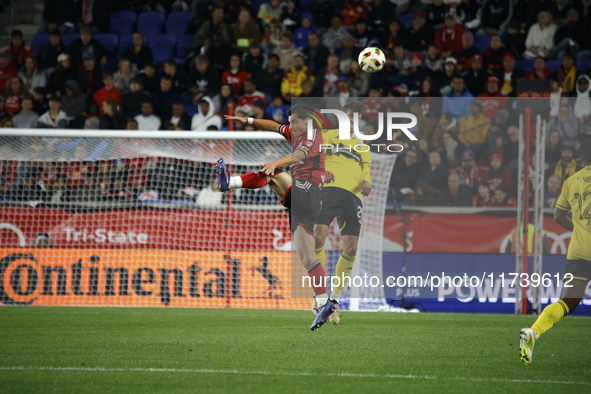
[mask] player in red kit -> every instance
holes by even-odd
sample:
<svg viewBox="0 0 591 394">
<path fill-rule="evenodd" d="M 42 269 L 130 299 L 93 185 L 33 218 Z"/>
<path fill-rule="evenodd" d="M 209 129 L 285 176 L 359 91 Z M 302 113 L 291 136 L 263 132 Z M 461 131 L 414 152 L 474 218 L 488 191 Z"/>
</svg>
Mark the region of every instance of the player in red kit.
<svg viewBox="0 0 591 394">
<path fill-rule="evenodd" d="M 237 188 L 257 189 L 268 183 L 281 199 L 281 203 L 290 211 L 290 225 L 296 250 L 310 277 L 318 308 L 318 313 L 310 329 L 315 331 L 324 324 L 335 309 L 335 303 L 328 299 L 324 278 L 326 273 L 315 253 L 314 227 L 321 208 L 321 189 L 324 181 L 325 171 L 325 157 L 321 147 L 323 143 L 322 131 L 314 129 L 308 139 L 307 126 L 308 113 L 303 109 L 293 108 L 289 113 L 289 125 L 281 125 L 273 121 L 242 117 L 226 116 L 226 120 L 235 120 L 242 123 L 253 124 L 256 128 L 280 133 L 292 144 L 293 149 L 291 154 L 272 162 L 263 164 L 261 171 L 253 172 L 239 176 L 231 177 L 222 158 L 218 162 L 217 169 L 220 174 L 218 184 L 219 190 L 224 191 Z M 291 166 L 291 176 L 279 168 Z"/>
</svg>

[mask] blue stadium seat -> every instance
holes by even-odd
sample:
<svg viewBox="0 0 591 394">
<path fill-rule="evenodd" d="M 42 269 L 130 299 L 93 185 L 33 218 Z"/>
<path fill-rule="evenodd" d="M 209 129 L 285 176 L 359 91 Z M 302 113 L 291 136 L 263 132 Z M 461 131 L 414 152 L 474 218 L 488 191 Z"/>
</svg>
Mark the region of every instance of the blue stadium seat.
<svg viewBox="0 0 591 394">
<path fill-rule="evenodd" d="M 269 2 L 266 0 L 251 0 L 250 3 L 252 7 L 253 11 L 253 15 L 257 15 L 261 5 L 266 2 Z"/>
<path fill-rule="evenodd" d="M 184 36 L 178 38 L 177 45 L 177 56 L 179 57 L 183 57 L 185 56 L 187 51 L 192 47 L 194 42 L 194 38 L 193 35 L 182 35 Z"/>
<path fill-rule="evenodd" d="M 402 27 L 403 27 L 408 23 L 412 22 L 414 18 L 414 14 L 412 13 L 406 13 L 408 14 L 404 14 L 399 17 L 399 22 Z"/>
<path fill-rule="evenodd" d="M 117 51 L 119 41 L 119 37 L 115 34 L 111 33 L 100 33 L 93 36 L 96 40 L 100 42 L 109 53 L 114 55 Z"/>
<path fill-rule="evenodd" d="M 62 43 L 65 47 L 69 47 L 76 39 L 80 38 L 80 33 L 70 33 L 63 36 L 62 37 Z"/>
<path fill-rule="evenodd" d="M 109 59 L 108 60 L 104 67 L 103 66 L 103 71 L 107 71 L 116 72 L 118 69 L 118 67 L 120 59 L 118 57 L 114 57 Z"/>
<path fill-rule="evenodd" d="M 125 52 L 132 44 L 132 39 L 133 35 L 124 35 L 119 37 L 118 52 L 118 56 L 122 56 Z"/>
<path fill-rule="evenodd" d="M 137 23 L 137 31 L 141 33 L 145 37 L 150 37 L 162 34 L 165 18 L 165 14 L 158 12 L 144 12 L 139 15 Z"/>
<path fill-rule="evenodd" d="M 577 61 L 577 68 L 579 71 L 586 72 L 588 71 L 591 65 L 591 59 L 581 59 Z"/>
<path fill-rule="evenodd" d="M 520 70 L 526 73 L 533 70 L 534 60 L 535 59 L 522 59 L 516 61 L 515 67 Z"/>
<path fill-rule="evenodd" d="M 130 11 L 119 11 L 111 13 L 110 18 L 110 31 L 120 36 L 125 35 L 131 34 L 135 29 L 135 25 L 137 18 L 137 13 Z"/>
<path fill-rule="evenodd" d="M 175 57 L 174 59 L 178 66 L 179 65 L 184 65 L 184 64 L 186 60 L 185 58 L 179 58 Z"/>
<path fill-rule="evenodd" d="M 168 15 L 166 23 L 166 34 L 175 36 L 176 37 L 180 37 L 184 35 L 186 30 L 189 25 L 191 21 L 192 17 L 191 13 L 187 12 L 173 12 Z"/>
<path fill-rule="evenodd" d="M 479 49 L 482 54 L 485 50 L 490 48 L 490 37 L 486 35 L 482 35 L 480 36 L 475 36 L 475 40 L 474 45 L 477 49 Z"/>
<path fill-rule="evenodd" d="M 199 108 L 197 104 L 192 104 L 194 105 L 189 105 L 185 107 L 185 112 L 191 117 L 199 113 Z"/>
<path fill-rule="evenodd" d="M 154 63 L 157 64 L 168 60 L 174 58 L 173 53 L 176 46 L 176 37 L 168 35 L 157 35 L 151 37 L 149 41 L 148 45 L 151 49 L 153 53 Z"/>
<path fill-rule="evenodd" d="M 42 48 L 46 46 L 50 43 L 49 34 L 47 33 L 39 33 L 41 34 L 36 34 L 31 41 L 31 45 L 34 55 L 38 55 L 37 54 Z"/>
<path fill-rule="evenodd" d="M 560 59 L 556 59 L 554 60 L 550 60 L 546 62 L 546 68 L 553 72 L 558 72 L 560 69 L 562 65 L 562 60 Z"/>
</svg>

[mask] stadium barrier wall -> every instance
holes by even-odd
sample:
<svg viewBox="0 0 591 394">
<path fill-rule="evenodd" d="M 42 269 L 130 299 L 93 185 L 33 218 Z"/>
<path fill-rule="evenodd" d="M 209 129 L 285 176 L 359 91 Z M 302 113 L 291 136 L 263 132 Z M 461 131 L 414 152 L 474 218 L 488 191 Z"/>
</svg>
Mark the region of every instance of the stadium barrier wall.
<svg viewBox="0 0 591 394">
<path fill-rule="evenodd" d="M 290 252 L 243 252 L 207 251 L 136 250 L 28 248 L 0 248 L 0 303 L 7 305 L 79 306 L 164 307 L 283 309 L 307 309 L 310 305 L 311 290 L 307 298 L 294 298 L 289 285 L 291 275 Z M 279 282 L 272 293 L 268 293 L 269 281 L 256 268 L 261 266 L 261 261 L 265 256 L 268 261 L 268 269 Z"/>
<path fill-rule="evenodd" d="M 48 233 L 55 247 L 66 248 L 120 248 L 211 250 L 258 250 L 291 251 L 291 235 L 288 223 L 288 216 L 285 211 L 176 209 L 169 206 L 165 209 L 148 207 L 138 208 L 122 206 L 119 210 L 103 210 L 78 207 L 74 210 L 51 208 L 32 209 L 31 207 L 3 206 L 0 212 L 0 247 L 30 246 L 39 232 Z M 510 235 L 516 227 L 515 211 L 498 210 L 492 209 L 493 214 L 466 214 L 415 212 L 409 214 L 407 247 L 410 252 L 429 253 L 503 253 Z M 552 218 L 546 216 L 544 226 L 552 254 L 566 254 L 571 233 L 556 224 Z M 384 228 L 384 252 L 400 252 L 403 227 L 396 214 L 386 214 Z M 331 228 L 327 241 L 327 251 L 340 249 L 340 236 L 335 222 Z"/>
</svg>

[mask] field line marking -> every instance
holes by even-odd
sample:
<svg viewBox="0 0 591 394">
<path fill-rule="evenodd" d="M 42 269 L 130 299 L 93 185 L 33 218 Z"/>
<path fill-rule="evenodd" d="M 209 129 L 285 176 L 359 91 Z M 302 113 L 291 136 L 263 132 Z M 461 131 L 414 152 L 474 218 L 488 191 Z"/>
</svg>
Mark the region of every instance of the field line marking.
<svg viewBox="0 0 591 394">
<path fill-rule="evenodd" d="M 340 377 L 375 378 L 394 379 L 444 380 L 507 383 L 527 383 L 573 385 L 591 386 L 591 382 L 556 381 L 550 380 L 514 379 L 481 378 L 459 377 L 441 377 L 422 375 L 410 375 L 389 374 L 385 375 L 371 374 L 339 373 L 276 372 L 266 371 L 249 371 L 227 370 L 203 369 L 181 369 L 159 368 L 99 368 L 63 367 L 35 367 L 16 366 L 12 367 L 0 367 L 0 371 L 70 371 L 93 372 L 154 372 L 177 373 L 215 374 L 256 375 L 283 376 L 303 376 Z"/>
</svg>

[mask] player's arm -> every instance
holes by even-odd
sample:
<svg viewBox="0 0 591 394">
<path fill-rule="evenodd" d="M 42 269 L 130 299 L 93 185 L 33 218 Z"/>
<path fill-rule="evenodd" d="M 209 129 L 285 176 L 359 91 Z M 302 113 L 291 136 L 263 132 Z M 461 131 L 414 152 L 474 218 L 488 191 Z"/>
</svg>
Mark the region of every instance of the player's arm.
<svg viewBox="0 0 591 394">
<path fill-rule="evenodd" d="M 260 119 L 254 119 L 252 124 L 256 129 L 260 129 L 275 132 L 279 132 L 279 129 L 282 125 L 276 122 L 270 120 Z M 225 119 L 230 121 L 231 120 L 237 121 L 244 124 L 248 123 L 248 117 L 240 117 L 224 115 Z"/>
<path fill-rule="evenodd" d="M 556 207 L 554 215 L 554 220 L 559 224 L 566 229 L 572 232 L 574 228 L 573 224 L 572 219 L 568 217 L 568 211 L 562 209 L 558 207 Z"/>
<path fill-rule="evenodd" d="M 573 227 L 572 219 L 567 216 L 568 212 L 571 210 L 571 206 L 569 202 L 567 197 L 569 193 L 570 186 L 568 181 L 563 184 L 561 193 L 556 203 L 556 207 L 554 215 L 554 218 L 556 222 L 569 231 L 573 231 L 574 225 Z"/>
<path fill-rule="evenodd" d="M 293 164 L 306 159 L 308 155 L 303 151 L 298 149 L 294 152 L 282 158 L 269 163 L 262 164 L 262 170 L 268 175 L 274 174 L 275 169 L 283 167 L 287 167 Z"/>
</svg>

